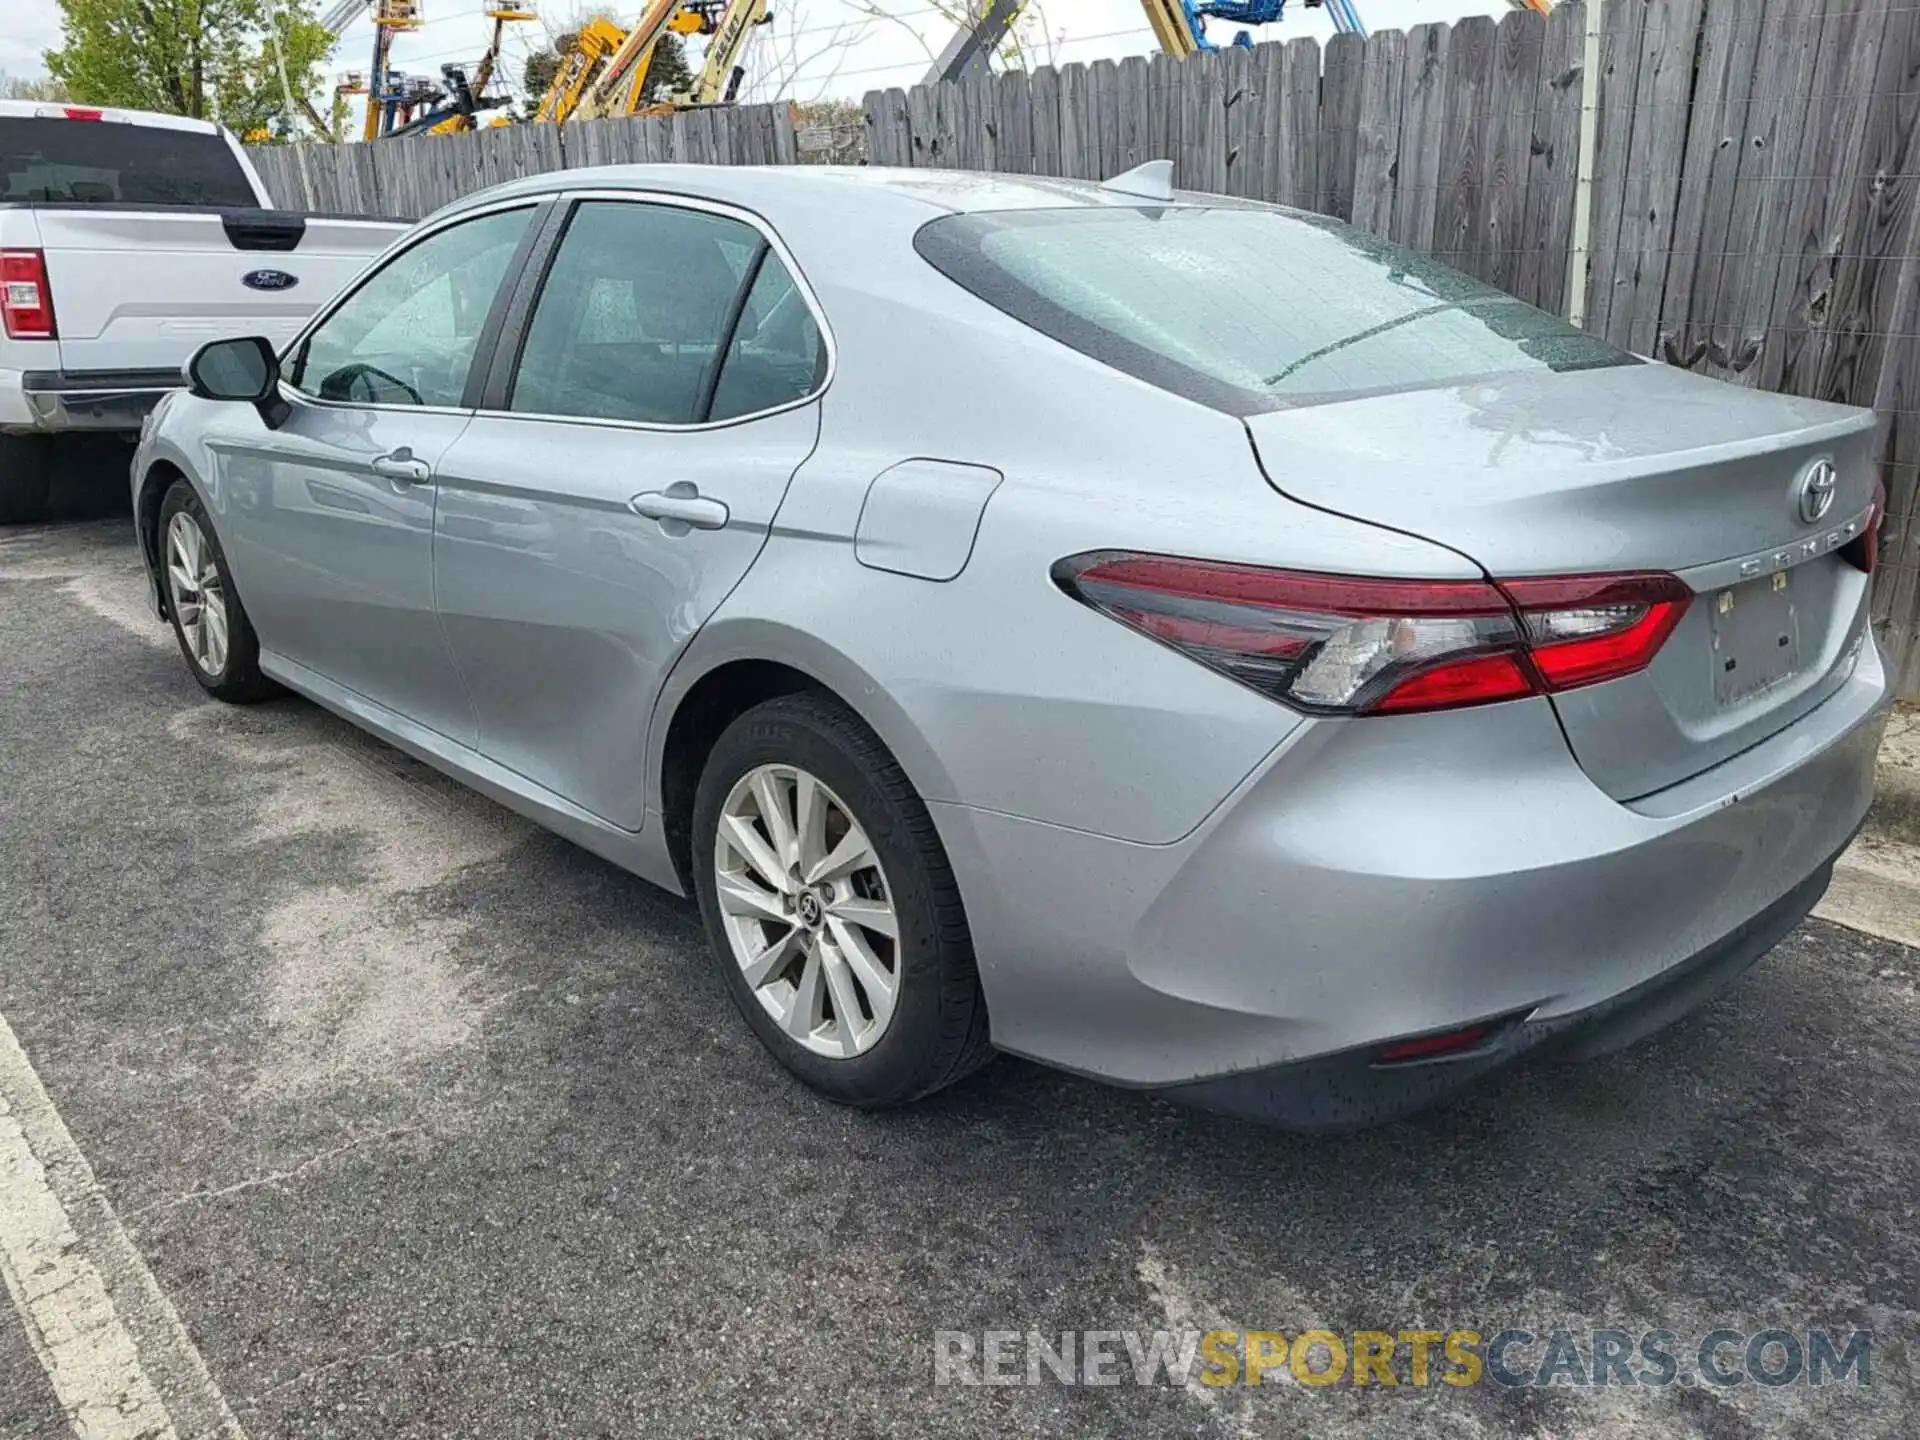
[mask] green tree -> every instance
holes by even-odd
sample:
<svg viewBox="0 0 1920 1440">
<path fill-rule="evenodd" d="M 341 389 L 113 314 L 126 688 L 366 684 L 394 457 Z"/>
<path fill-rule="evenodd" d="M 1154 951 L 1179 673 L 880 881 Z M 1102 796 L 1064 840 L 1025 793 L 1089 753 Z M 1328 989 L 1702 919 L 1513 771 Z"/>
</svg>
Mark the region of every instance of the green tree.
<svg viewBox="0 0 1920 1440">
<path fill-rule="evenodd" d="M 665 32 L 659 38 L 655 46 L 648 75 L 643 90 L 643 99 L 647 101 L 663 100 L 674 93 L 690 86 L 694 77 L 686 57 L 684 44 L 681 37 L 671 32 Z"/>
<path fill-rule="evenodd" d="M 320 68 L 332 50 L 333 39 L 314 19 L 313 0 L 61 0 L 63 45 L 45 56 L 50 73 L 77 102 L 158 111 L 216 120 L 243 134 L 268 127 L 289 131 L 298 121 L 287 114 L 271 39 L 279 40 L 294 96 L 308 96 L 321 86 Z"/>
</svg>

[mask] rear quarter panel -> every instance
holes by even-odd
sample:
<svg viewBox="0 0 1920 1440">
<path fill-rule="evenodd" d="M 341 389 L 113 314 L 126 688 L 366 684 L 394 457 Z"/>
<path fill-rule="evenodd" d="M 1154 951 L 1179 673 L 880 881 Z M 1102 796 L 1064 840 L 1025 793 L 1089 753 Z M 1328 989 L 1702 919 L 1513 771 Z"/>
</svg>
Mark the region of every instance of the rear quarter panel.
<svg viewBox="0 0 1920 1440">
<path fill-rule="evenodd" d="M 823 402 L 822 444 L 795 477 L 762 558 L 687 650 L 653 723 L 654 775 L 671 708 L 699 676 L 729 658 L 767 658 L 791 664 L 827 682 L 875 726 L 924 796 L 1148 843 L 1169 843 L 1189 831 L 1300 722 L 1300 716 L 1093 612 L 1059 591 L 1049 574 L 1056 559 L 1091 549 L 1127 548 L 1311 568 L 1466 577 L 1478 572 L 1443 548 L 1293 504 L 1266 485 L 1239 422 L 1119 374 L 1027 329 L 933 272 L 911 249 L 911 221 L 872 236 L 857 269 L 833 258 L 846 221 L 822 214 L 815 234 L 805 216 L 781 226 L 834 327 L 840 364 Z M 986 504 L 966 568 L 941 581 L 861 565 L 852 541 L 871 483 L 891 467 L 916 458 L 988 467 L 1005 477 Z"/>
</svg>

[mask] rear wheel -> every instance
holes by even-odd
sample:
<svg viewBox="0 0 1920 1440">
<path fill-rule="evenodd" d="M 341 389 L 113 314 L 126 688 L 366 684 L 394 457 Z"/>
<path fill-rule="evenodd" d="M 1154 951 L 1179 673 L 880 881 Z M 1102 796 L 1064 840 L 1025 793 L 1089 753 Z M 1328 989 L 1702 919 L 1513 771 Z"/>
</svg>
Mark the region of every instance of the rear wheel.
<svg viewBox="0 0 1920 1440">
<path fill-rule="evenodd" d="M 736 1004 L 763 1044 L 791 1071 L 819 1092 L 844 1103 L 876 1108 L 917 1099 L 963 1077 L 990 1059 L 985 1008 L 959 893 L 927 809 L 879 738 L 843 705 L 821 693 L 776 698 L 738 718 L 716 742 L 694 801 L 695 882 L 713 953 Z"/>
<path fill-rule="evenodd" d="M 277 688 L 258 668 L 258 641 L 232 584 L 225 557 L 203 505 L 187 480 L 176 480 L 163 499 L 159 519 L 161 574 L 171 619 L 182 653 L 197 681 L 212 697 L 232 703 L 252 703 L 277 693 Z"/>
<path fill-rule="evenodd" d="M 0 524 L 12 525 L 38 522 L 45 517 L 50 485 L 49 445 L 47 437 L 36 435 L 0 435 Z"/>
</svg>

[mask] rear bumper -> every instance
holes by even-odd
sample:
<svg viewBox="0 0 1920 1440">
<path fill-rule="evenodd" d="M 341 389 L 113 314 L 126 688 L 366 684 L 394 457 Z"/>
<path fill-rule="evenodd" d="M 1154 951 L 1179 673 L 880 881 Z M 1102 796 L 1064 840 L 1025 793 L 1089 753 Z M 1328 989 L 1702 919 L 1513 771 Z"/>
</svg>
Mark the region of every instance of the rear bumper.
<svg viewBox="0 0 1920 1440">
<path fill-rule="evenodd" d="M 1131 844 L 954 805 L 933 806 L 966 899 L 997 1046 L 1105 1080 L 1245 1109 L 1236 1092 L 1265 1096 L 1255 1110 L 1280 1119 L 1269 1092 L 1317 1080 L 1317 1072 L 1278 1069 L 1324 1059 L 1336 1080 L 1351 1056 L 1395 1039 L 1501 1020 L 1511 1027 L 1491 1053 L 1421 1068 L 1452 1073 L 1391 1108 L 1414 1107 L 1554 1034 L 1632 1010 L 1635 1024 L 1666 1023 L 1706 993 L 1683 983 L 1692 965 L 1723 978 L 1753 962 L 1818 900 L 1831 862 L 1865 818 L 1888 690 L 1879 654 L 1868 643 L 1840 691 L 1792 726 L 1718 767 L 1630 806 L 1606 797 L 1575 764 L 1545 700 L 1447 714 L 1305 724 L 1193 834 L 1167 847 Z M 1367 1100 L 1341 1124 L 1389 1111 Z M 1325 1110 L 1303 1101 L 1295 1124 Z"/>
<path fill-rule="evenodd" d="M 1371 1047 L 1257 1071 L 1249 1071 L 1164 1089 L 1159 1093 L 1177 1102 L 1300 1131 L 1344 1131 L 1399 1118 L 1445 1099 L 1530 1052 L 1541 1051 L 1566 1059 L 1592 1059 L 1632 1045 L 1700 1006 L 1751 968 L 1810 913 L 1827 890 L 1832 874 L 1831 861 L 1766 910 L 1712 946 L 1642 984 L 1576 1014 L 1549 1019 L 1514 1017 L 1473 1050 L 1435 1060 L 1382 1065 Z"/>
<path fill-rule="evenodd" d="M 17 402 L 6 405 L 3 426 L 13 430 L 53 433 L 80 431 L 138 433 L 143 419 L 165 394 L 183 384 L 178 370 L 147 369 L 127 371 L 18 371 Z"/>
</svg>

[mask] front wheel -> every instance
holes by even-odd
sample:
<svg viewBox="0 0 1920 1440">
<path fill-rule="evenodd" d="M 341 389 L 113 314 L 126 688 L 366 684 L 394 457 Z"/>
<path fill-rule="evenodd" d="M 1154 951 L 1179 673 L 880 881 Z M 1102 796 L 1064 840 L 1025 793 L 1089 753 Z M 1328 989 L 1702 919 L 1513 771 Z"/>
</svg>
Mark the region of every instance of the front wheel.
<svg viewBox="0 0 1920 1440">
<path fill-rule="evenodd" d="M 176 480 L 163 498 L 159 520 L 161 575 L 173 627 L 183 655 L 198 683 L 213 697 L 231 703 L 252 703 L 277 693 L 277 688 L 258 668 L 258 641 L 233 585 L 226 560 L 204 506 L 187 480 Z"/>
<path fill-rule="evenodd" d="M 736 1004 L 763 1044 L 794 1074 L 830 1099 L 867 1108 L 906 1103 L 957 1081 L 990 1059 L 986 1015 L 960 895 L 926 807 L 880 739 L 846 707 L 823 693 L 802 693 L 769 701 L 738 718 L 717 741 L 699 783 L 694 816 L 694 878 L 713 953 Z"/>
</svg>

